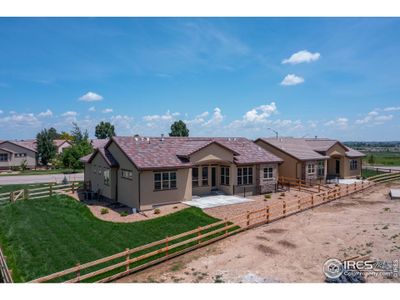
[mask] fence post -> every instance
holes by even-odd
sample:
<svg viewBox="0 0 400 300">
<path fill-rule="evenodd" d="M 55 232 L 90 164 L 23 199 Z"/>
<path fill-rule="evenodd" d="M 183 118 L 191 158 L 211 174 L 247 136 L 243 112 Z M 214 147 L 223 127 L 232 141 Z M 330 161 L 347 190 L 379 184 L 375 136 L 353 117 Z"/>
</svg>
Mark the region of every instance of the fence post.
<svg viewBox="0 0 400 300">
<path fill-rule="evenodd" d="M 321 183 L 319 183 L 318 186 L 318 191 L 320 194 L 321 188 Z"/>
<path fill-rule="evenodd" d="M 269 223 L 269 206 L 267 206 L 266 209 L 266 222 Z"/>
<path fill-rule="evenodd" d="M 76 274 L 77 282 L 80 282 L 79 278 L 80 276 L 80 263 L 77 263 L 76 266 L 78 269 L 77 268 Z"/>
<path fill-rule="evenodd" d="M 246 226 L 249 227 L 250 223 L 250 211 L 247 211 L 247 221 Z"/>
<path fill-rule="evenodd" d="M 301 188 L 300 179 L 298 179 L 298 190 L 301 191 Z"/>
<path fill-rule="evenodd" d="M 72 185 L 72 193 L 76 192 L 75 191 L 75 183 L 73 180 Z"/>
<path fill-rule="evenodd" d="M 311 205 L 313 208 L 314 204 L 314 198 L 312 193 L 311 198 Z"/>
<path fill-rule="evenodd" d="M 346 195 L 349 195 L 349 185 L 346 185 Z"/>
<path fill-rule="evenodd" d="M 126 270 L 127 272 L 130 268 L 129 263 L 130 256 L 129 258 L 130 255 L 129 254 L 129 248 L 126 248 Z"/>
<path fill-rule="evenodd" d="M 24 191 L 24 199 L 27 200 L 29 199 L 29 190 L 25 188 Z"/>
<path fill-rule="evenodd" d="M 354 182 L 354 191 L 356 191 L 356 182 Z"/>
<path fill-rule="evenodd" d="M 228 224 L 227 218 L 223 219 L 225 220 L 225 235 L 229 234 L 228 233 L 228 228 L 227 230 Z"/>
<path fill-rule="evenodd" d="M 301 202 L 299 198 L 298 201 L 298 210 L 301 210 Z"/>
<path fill-rule="evenodd" d="M 166 247 L 165 255 L 168 256 L 168 236 L 167 236 L 165 241 Z"/>
<path fill-rule="evenodd" d="M 198 244 L 202 243 L 201 242 L 201 238 L 200 238 L 202 233 L 201 232 L 200 228 L 201 230 L 201 226 L 198 226 L 198 231 L 199 229 L 198 234 Z"/>
<path fill-rule="evenodd" d="M 10 202 L 12 203 L 14 200 L 14 192 L 10 192 Z"/>
</svg>

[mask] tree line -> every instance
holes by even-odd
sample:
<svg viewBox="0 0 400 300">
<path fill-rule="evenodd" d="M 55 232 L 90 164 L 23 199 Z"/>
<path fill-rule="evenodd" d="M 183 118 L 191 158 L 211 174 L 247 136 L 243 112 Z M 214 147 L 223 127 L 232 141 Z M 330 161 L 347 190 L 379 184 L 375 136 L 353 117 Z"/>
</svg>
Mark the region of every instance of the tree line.
<svg viewBox="0 0 400 300">
<path fill-rule="evenodd" d="M 72 123 L 73 129 L 69 132 L 63 132 L 59 133 L 55 128 L 43 129 L 36 135 L 38 159 L 41 165 L 46 166 L 50 165 L 56 168 L 67 168 L 75 170 L 83 167 L 83 166 L 79 159 L 93 152 L 93 147 L 89 138 L 88 130 L 82 131 L 77 123 Z M 110 123 L 101 121 L 95 128 L 95 138 L 102 139 L 110 138 L 116 135 L 114 126 Z M 189 136 L 189 130 L 186 125 L 182 120 L 174 122 L 171 126 L 169 136 L 175 137 L 182 136 L 186 137 Z M 54 140 L 67 140 L 72 146 L 64 149 L 61 153 L 57 153 L 57 148 Z"/>
</svg>

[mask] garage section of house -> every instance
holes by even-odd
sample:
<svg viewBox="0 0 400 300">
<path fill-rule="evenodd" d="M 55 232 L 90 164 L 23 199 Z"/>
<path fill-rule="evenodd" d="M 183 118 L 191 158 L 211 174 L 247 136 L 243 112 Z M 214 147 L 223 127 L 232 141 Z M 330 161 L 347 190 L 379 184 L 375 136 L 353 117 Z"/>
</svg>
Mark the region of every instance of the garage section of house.
<svg viewBox="0 0 400 300">
<path fill-rule="evenodd" d="M 95 151 L 92 155 L 81 159 L 85 164 L 85 181 L 87 186 L 109 201 L 116 201 L 138 210 L 147 210 L 160 205 L 192 200 L 193 197 L 214 194 L 245 196 L 276 191 L 278 176 L 278 166 L 283 160 L 245 138 L 223 138 L 169 137 L 113 137 L 103 148 Z M 101 155 L 101 160 L 95 157 Z"/>
</svg>

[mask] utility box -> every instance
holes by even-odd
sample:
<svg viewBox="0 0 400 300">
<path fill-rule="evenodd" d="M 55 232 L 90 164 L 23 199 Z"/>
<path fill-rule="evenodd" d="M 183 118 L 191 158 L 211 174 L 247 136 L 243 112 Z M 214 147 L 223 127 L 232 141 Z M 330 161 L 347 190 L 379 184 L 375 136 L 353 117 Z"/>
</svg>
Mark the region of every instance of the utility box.
<svg viewBox="0 0 400 300">
<path fill-rule="evenodd" d="M 397 200 L 395 199 L 400 200 L 400 189 L 391 189 L 390 192 L 391 199 L 395 200 Z"/>
</svg>

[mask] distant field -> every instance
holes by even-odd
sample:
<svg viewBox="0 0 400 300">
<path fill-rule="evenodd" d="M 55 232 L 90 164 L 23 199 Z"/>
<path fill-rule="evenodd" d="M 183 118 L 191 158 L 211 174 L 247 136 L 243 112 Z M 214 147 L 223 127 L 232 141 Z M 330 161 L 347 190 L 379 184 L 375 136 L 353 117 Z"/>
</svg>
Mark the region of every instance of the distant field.
<svg viewBox="0 0 400 300">
<path fill-rule="evenodd" d="M 373 157 L 374 163 L 375 165 L 394 166 L 400 166 L 400 152 L 363 152 L 367 155 L 364 159 L 364 163 L 368 164 L 372 164 L 369 162 L 371 159 L 371 154 Z"/>
</svg>

